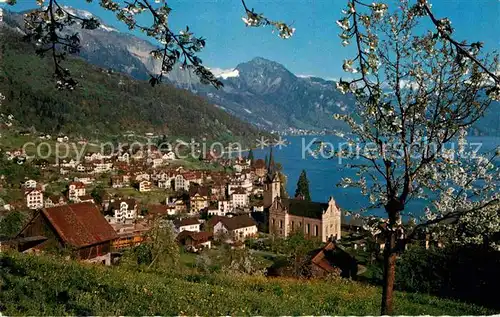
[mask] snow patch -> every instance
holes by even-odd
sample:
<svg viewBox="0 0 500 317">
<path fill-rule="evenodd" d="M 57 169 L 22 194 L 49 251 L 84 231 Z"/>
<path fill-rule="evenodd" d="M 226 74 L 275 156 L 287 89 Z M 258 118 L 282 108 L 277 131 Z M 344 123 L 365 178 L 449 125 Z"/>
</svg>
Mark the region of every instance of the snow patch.
<svg viewBox="0 0 500 317">
<path fill-rule="evenodd" d="M 213 73 L 215 77 L 226 79 L 232 77 L 239 77 L 239 71 L 236 69 L 229 69 L 213 68 L 208 69 Z"/>
<path fill-rule="evenodd" d="M 78 9 L 75 9 L 71 7 L 67 6 L 63 6 L 64 10 L 73 15 L 83 18 L 89 19 L 93 17 L 95 16 L 90 12 L 85 10 Z"/>
<path fill-rule="evenodd" d="M 99 28 L 104 30 L 105 31 L 112 32 L 116 32 L 117 30 L 117 29 L 107 26 L 103 24 L 102 23 L 99 27 Z"/>
<path fill-rule="evenodd" d="M 252 113 L 249 109 L 245 108 L 244 109 L 247 113 L 252 114 Z"/>
<path fill-rule="evenodd" d="M 273 126 L 273 123 L 263 118 L 261 118 L 264 122 L 271 126 Z"/>
<path fill-rule="evenodd" d="M 296 77 L 303 78 L 308 78 L 315 77 L 317 76 L 306 74 L 296 74 Z"/>
</svg>

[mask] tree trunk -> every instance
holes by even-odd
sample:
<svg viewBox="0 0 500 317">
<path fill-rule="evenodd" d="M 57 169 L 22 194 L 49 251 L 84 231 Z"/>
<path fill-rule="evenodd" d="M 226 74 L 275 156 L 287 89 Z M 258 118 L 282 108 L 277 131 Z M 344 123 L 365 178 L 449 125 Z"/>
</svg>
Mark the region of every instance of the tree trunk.
<svg viewBox="0 0 500 317">
<path fill-rule="evenodd" d="M 386 241 L 384 251 L 384 264 L 383 287 L 381 309 L 381 315 L 393 315 L 393 296 L 395 279 L 396 261 L 396 233 L 390 229 L 387 233 Z"/>
</svg>

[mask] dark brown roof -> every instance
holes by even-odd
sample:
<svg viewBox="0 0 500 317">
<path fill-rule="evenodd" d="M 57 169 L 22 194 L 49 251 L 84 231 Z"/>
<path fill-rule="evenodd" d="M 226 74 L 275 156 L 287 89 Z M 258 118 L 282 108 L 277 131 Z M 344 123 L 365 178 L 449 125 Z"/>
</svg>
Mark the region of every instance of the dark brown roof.
<svg viewBox="0 0 500 317">
<path fill-rule="evenodd" d="M 311 202 L 299 199 L 292 199 L 282 198 L 281 201 L 282 206 L 286 208 L 290 214 L 301 217 L 321 219 L 324 211 L 328 209 L 328 203 Z"/>
<path fill-rule="evenodd" d="M 67 200 L 65 196 L 63 195 L 51 195 L 50 197 L 49 195 L 49 199 L 54 203 L 58 203 L 61 199 L 64 201 L 66 201 Z"/>
<path fill-rule="evenodd" d="M 78 182 L 72 182 L 68 185 L 75 185 L 76 188 L 85 188 L 85 186 L 82 182 L 76 181 Z"/>
<path fill-rule="evenodd" d="M 221 216 L 216 215 L 207 220 L 206 225 L 207 226 L 210 228 L 212 228 L 220 221 L 224 218 L 227 218 L 223 216 Z"/>
<path fill-rule="evenodd" d="M 190 197 L 192 197 L 196 195 L 197 193 L 201 196 L 206 197 L 208 197 L 209 191 L 208 187 L 202 186 L 193 186 L 189 188 L 189 193 Z"/>
<path fill-rule="evenodd" d="M 185 238 L 190 237 L 194 242 L 198 243 L 202 243 L 208 241 L 212 238 L 213 234 L 209 232 L 196 232 L 185 230 L 184 230 L 177 236 L 177 240 L 182 242 Z"/>
<path fill-rule="evenodd" d="M 221 221 L 226 228 L 231 231 L 237 229 L 244 228 L 256 225 L 255 221 L 249 216 L 247 215 L 239 215 L 241 216 L 227 217 L 221 217 L 220 221 Z"/>
<path fill-rule="evenodd" d="M 196 218 L 184 218 L 179 220 L 179 219 L 174 221 L 174 223 L 177 227 L 193 225 L 200 224 L 198 219 Z"/>
<path fill-rule="evenodd" d="M 149 213 L 161 215 L 163 214 L 167 214 L 170 209 L 166 205 L 158 204 L 151 204 L 147 206 L 148 212 Z"/>
<path fill-rule="evenodd" d="M 90 202 L 79 203 L 42 209 L 42 213 L 55 229 L 57 233 L 64 243 L 75 247 L 79 248 L 112 240 L 117 238 L 117 234 L 111 226 L 100 212 L 96 205 Z"/>
<path fill-rule="evenodd" d="M 258 169 L 265 168 L 265 161 L 263 159 L 259 159 L 255 161 L 254 166 L 256 168 L 260 168 Z"/>
<path fill-rule="evenodd" d="M 93 197 L 90 195 L 84 195 L 82 196 L 81 196 L 78 198 L 82 201 L 88 201 L 93 200 Z"/>
<path fill-rule="evenodd" d="M 244 194 L 246 193 L 245 189 L 244 189 L 241 187 L 236 187 L 238 188 L 234 189 L 233 194 Z"/>
<path fill-rule="evenodd" d="M 326 244 L 324 248 L 312 258 L 311 262 L 319 267 L 329 273 L 335 272 L 335 268 L 329 260 L 327 256 L 327 252 L 335 249 L 336 245 L 331 241 Z"/>
<path fill-rule="evenodd" d="M 129 208 L 133 208 L 132 209 L 137 205 L 137 203 L 135 199 L 118 199 L 120 200 L 116 200 L 110 204 L 111 209 L 118 209 L 120 208 L 120 204 L 121 202 L 125 202 L 128 204 Z"/>
</svg>

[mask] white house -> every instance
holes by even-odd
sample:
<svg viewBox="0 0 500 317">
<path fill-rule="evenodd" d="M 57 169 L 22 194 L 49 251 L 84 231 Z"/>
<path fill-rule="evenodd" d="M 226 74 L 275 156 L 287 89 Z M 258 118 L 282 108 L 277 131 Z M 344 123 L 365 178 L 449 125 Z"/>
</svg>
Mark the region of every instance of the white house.
<svg viewBox="0 0 500 317">
<path fill-rule="evenodd" d="M 239 215 L 241 216 L 229 217 L 220 217 L 219 221 L 214 225 L 214 235 L 228 235 L 233 241 L 238 240 L 244 240 L 250 237 L 255 237 L 258 232 L 257 226 L 254 220 L 248 215 Z"/>
<path fill-rule="evenodd" d="M 51 196 L 46 198 L 44 202 L 44 207 L 46 208 L 50 208 L 55 206 L 59 206 L 67 204 L 67 202 L 66 198 L 62 195 L 53 195 Z"/>
<path fill-rule="evenodd" d="M 125 200 L 119 200 L 115 201 L 110 204 L 111 211 L 113 212 L 114 220 L 117 222 L 131 222 L 137 218 L 137 202 L 133 199 L 129 199 Z"/>
<path fill-rule="evenodd" d="M 241 173 L 243 169 L 243 166 L 238 162 L 234 164 L 232 165 L 234 166 L 232 166 L 235 172 L 237 173 Z"/>
<path fill-rule="evenodd" d="M 231 202 L 233 207 L 236 208 L 241 207 L 239 208 L 247 207 L 249 204 L 249 197 L 247 192 L 242 188 L 237 188 L 239 189 L 234 190 L 232 194 L 231 195 Z"/>
<path fill-rule="evenodd" d="M 151 191 L 151 189 L 152 185 L 150 181 L 144 180 L 140 182 L 139 183 L 139 191 L 142 192 L 147 192 Z"/>
<path fill-rule="evenodd" d="M 219 200 L 217 204 L 217 208 L 209 208 L 208 211 L 208 215 L 211 216 L 224 216 L 228 213 L 232 212 L 233 210 L 232 202 L 229 200 Z"/>
<path fill-rule="evenodd" d="M 86 194 L 86 190 L 84 182 L 76 181 L 75 182 L 71 182 L 68 187 L 68 196 L 69 200 L 74 201 L 78 201 L 78 197 L 87 195 Z"/>
<path fill-rule="evenodd" d="M 186 230 L 188 231 L 195 232 L 200 232 L 200 223 L 198 219 L 196 218 L 186 218 L 174 221 L 175 229 L 177 233 L 179 233 Z"/>
<path fill-rule="evenodd" d="M 166 189 L 170 189 L 171 187 L 171 180 L 169 179 L 166 180 L 160 179 L 157 182 L 158 189 L 159 188 Z"/>
<path fill-rule="evenodd" d="M 37 187 L 37 182 L 35 180 L 29 179 L 24 182 L 24 187 L 27 189 L 33 189 Z"/>
<path fill-rule="evenodd" d="M 69 141 L 69 138 L 66 136 L 58 136 L 56 140 L 56 141 L 60 143 L 67 142 Z"/>
<path fill-rule="evenodd" d="M 43 208 L 44 201 L 43 198 L 43 192 L 40 190 L 36 188 L 30 188 L 25 191 L 26 204 L 29 209 L 38 209 Z"/>
<path fill-rule="evenodd" d="M 168 152 L 163 154 L 162 157 L 163 160 L 167 161 L 171 160 L 175 160 L 176 158 L 175 153 L 171 151 Z"/>
<path fill-rule="evenodd" d="M 175 188 L 174 188 L 176 191 L 180 190 L 184 190 L 188 191 L 189 189 L 189 181 L 186 180 L 182 174 L 178 174 L 180 175 L 176 175 L 175 178 L 174 182 Z"/>
</svg>

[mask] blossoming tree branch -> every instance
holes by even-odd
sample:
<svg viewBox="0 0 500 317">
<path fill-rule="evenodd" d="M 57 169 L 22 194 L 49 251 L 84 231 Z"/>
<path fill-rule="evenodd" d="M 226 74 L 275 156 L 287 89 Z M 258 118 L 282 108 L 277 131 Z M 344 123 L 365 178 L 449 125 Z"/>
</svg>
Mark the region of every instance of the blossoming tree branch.
<svg viewBox="0 0 500 317">
<path fill-rule="evenodd" d="M 481 153 L 466 150 L 466 130 L 482 116 L 493 100 L 499 100 L 500 84 L 494 70 L 499 69 L 498 57 L 481 53 L 482 43 L 458 42 L 452 38 L 453 30 L 448 19 L 436 19 L 432 13 L 430 3 L 420 0 L 413 4 L 406 0 L 401 0 L 398 8 L 390 10 L 385 3 L 366 4 L 358 0 L 349 0 L 338 23 L 343 46 L 355 45 L 357 55 L 344 61 L 343 69 L 355 79 L 338 81 L 337 86 L 341 92 L 354 94 L 356 101 L 356 108 L 351 115 L 337 115 L 335 119 L 344 121 L 350 128 L 350 133 L 342 135 L 349 144 L 375 145 L 360 155 L 364 163 L 350 165 L 358 170 L 357 179 L 343 178 L 340 187 L 358 187 L 370 202 L 366 209 L 384 207 L 388 218 L 370 222 L 367 229 L 384 234 L 386 241 L 384 251 L 384 281 L 381 314 L 393 313 L 393 294 L 397 254 L 403 251 L 407 242 L 419 233 L 441 229 L 452 230 L 455 241 L 478 241 L 485 237 L 485 230 L 476 228 L 464 231 L 459 224 L 465 221 L 486 227 L 479 219 L 498 218 L 500 169 L 493 164 L 499 154 L 497 150 L 490 153 Z M 409 228 L 403 224 L 402 216 L 413 216 L 414 210 L 408 210 L 408 204 L 416 198 L 426 202 L 425 215 L 415 227 Z M 337 155 L 354 160 L 358 158 L 351 151 L 338 151 Z M 419 34 L 417 26 L 428 26 L 428 32 Z M 447 220 L 453 220 L 454 226 L 439 226 Z"/>
</svg>

